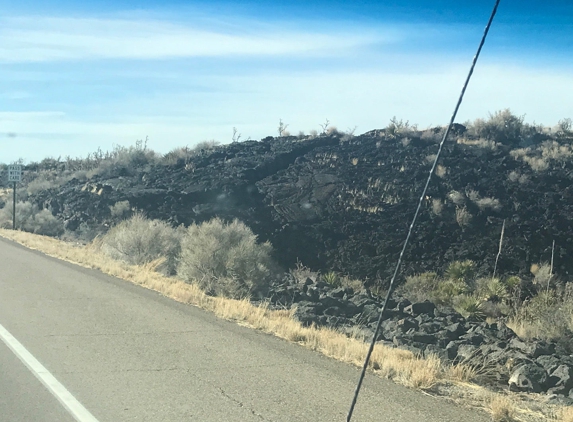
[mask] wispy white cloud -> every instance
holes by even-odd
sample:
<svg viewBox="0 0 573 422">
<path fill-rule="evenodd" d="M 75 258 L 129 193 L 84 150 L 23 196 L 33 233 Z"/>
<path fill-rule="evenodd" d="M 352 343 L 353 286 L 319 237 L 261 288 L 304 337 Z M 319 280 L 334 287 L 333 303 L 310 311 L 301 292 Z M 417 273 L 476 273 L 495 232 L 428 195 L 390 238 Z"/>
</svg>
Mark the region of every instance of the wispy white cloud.
<svg viewBox="0 0 573 422">
<path fill-rule="evenodd" d="M 128 145 L 147 136 L 153 149 L 164 153 L 177 146 L 192 145 L 208 138 L 230 143 L 233 127 L 237 127 L 243 138 L 257 139 L 274 134 L 280 117 L 293 133 L 315 129 L 327 118 L 341 130 L 358 126 L 357 133 L 384 127 L 393 115 L 424 127 L 445 124 L 450 116 L 467 70 L 466 64 L 451 63 L 450 69 L 442 73 L 390 73 L 385 70 L 319 73 L 301 75 L 281 74 L 232 77 L 225 79 L 229 86 L 251 91 L 247 99 L 232 91 L 213 97 L 208 93 L 167 93 L 155 95 L 151 98 L 126 98 L 106 104 L 108 113 L 114 115 L 113 119 L 100 116 L 96 118 L 60 112 L 1 112 L 2 131 L 0 141 L 3 146 L 0 162 L 21 157 L 34 161 L 46 156 L 83 155 L 98 148 L 109 149 L 115 144 Z M 518 115 L 526 114 L 526 121 L 552 125 L 564 117 L 573 117 L 573 88 L 569 82 L 572 75 L 566 72 L 498 65 L 484 63 L 477 70 L 468 90 L 457 121 L 486 117 L 488 113 L 508 107 Z M 132 112 L 141 101 L 147 102 L 143 108 Z M 7 133 L 16 134 L 8 145 Z"/>
<path fill-rule="evenodd" d="M 191 57 L 248 56 L 333 55 L 364 45 L 395 42 L 399 34 L 395 31 L 388 31 L 384 34 L 376 33 L 354 33 L 350 31 L 328 32 L 294 29 L 252 24 L 241 28 L 204 28 L 203 24 L 177 24 L 155 20 L 143 20 L 41 17 L 4 18 L 0 20 L 0 62 L 6 63 L 106 59 L 161 59 Z"/>
</svg>

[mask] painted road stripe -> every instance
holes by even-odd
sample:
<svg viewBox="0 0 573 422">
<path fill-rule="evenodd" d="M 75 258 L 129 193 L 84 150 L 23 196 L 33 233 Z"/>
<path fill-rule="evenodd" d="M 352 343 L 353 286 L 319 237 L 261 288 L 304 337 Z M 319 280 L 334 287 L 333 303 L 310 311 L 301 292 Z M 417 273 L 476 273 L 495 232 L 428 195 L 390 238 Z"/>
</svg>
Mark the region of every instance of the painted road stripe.
<svg viewBox="0 0 573 422">
<path fill-rule="evenodd" d="M 0 324 L 0 338 L 42 383 L 58 400 L 69 413 L 79 422 L 98 422 L 98 421 L 51 373 L 11 334 Z"/>
</svg>

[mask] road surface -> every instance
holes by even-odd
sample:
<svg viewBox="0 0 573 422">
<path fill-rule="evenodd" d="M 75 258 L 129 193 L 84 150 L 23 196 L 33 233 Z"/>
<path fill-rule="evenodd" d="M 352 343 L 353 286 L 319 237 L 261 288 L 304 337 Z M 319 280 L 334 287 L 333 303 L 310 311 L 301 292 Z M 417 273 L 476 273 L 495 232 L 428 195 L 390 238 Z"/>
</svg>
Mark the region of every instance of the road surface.
<svg viewBox="0 0 573 422">
<path fill-rule="evenodd" d="M 51 422 L 192 421 L 211 422 L 312 421 L 323 422 L 344 421 L 359 374 L 358 369 L 274 337 L 225 321 L 194 307 L 181 304 L 133 284 L 42 255 L 0 238 L 0 339 L 0 422 Z M 465 409 L 373 376 L 367 376 L 352 421 L 435 422 L 485 422 L 490 420 L 485 414 Z M 74 418 L 65 406 L 78 408 Z"/>
</svg>

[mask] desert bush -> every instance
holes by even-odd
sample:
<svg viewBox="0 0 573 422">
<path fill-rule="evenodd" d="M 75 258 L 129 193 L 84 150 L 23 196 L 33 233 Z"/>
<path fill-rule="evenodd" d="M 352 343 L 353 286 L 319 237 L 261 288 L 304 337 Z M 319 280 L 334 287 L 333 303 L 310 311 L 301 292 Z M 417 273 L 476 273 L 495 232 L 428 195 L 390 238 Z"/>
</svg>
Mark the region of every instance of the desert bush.
<svg viewBox="0 0 573 422">
<path fill-rule="evenodd" d="M 401 135 L 405 135 L 411 131 L 416 129 L 416 127 L 409 124 L 409 120 L 404 122 L 402 119 L 398 120 L 395 115 L 390 121 L 389 125 L 385 129 L 385 135 L 393 138 Z"/>
<path fill-rule="evenodd" d="M 195 156 L 203 151 L 211 150 L 220 145 L 219 141 L 212 140 L 207 141 L 203 141 L 196 144 L 193 148 L 189 148 L 188 146 L 175 148 L 164 155 L 163 156 L 160 161 L 162 165 L 179 165 L 188 164 L 191 159 Z"/>
<path fill-rule="evenodd" d="M 16 229 L 42 235 L 51 236 L 59 236 L 64 232 L 63 222 L 52 215 L 50 211 L 46 209 L 40 210 L 37 205 L 27 201 L 21 201 L 16 203 Z M 5 206 L 0 211 L 0 227 L 5 228 L 12 228 L 13 216 L 13 203 L 11 200 L 6 202 Z"/>
<path fill-rule="evenodd" d="M 199 151 L 212 149 L 216 147 L 221 144 L 218 141 L 214 140 L 209 140 L 205 141 L 202 141 L 196 144 L 193 148 L 193 152 L 199 152 Z"/>
<path fill-rule="evenodd" d="M 573 129 L 573 120 L 570 118 L 560 119 L 555 129 L 556 135 L 559 137 L 564 137 L 572 135 Z"/>
<path fill-rule="evenodd" d="M 529 177 L 516 171 L 511 171 L 508 175 L 508 180 L 512 182 L 516 182 L 521 184 L 525 184 L 529 181 Z"/>
<path fill-rule="evenodd" d="M 550 265 L 544 262 L 543 264 L 535 266 L 533 271 L 534 275 L 533 284 L 537 286 L 539 289 L 543 289 L 548 288 L 553 278 L 553 276 Z"/>
<path fill-rule="evenodd" d="M 104 177 L 109 177 L 129 175 L 133 174 L 135 169 L 142 168 L 148 165 L 153 165 L 157 163 L 159 158 L 157 154 L 152 150 L 147 148 L 146 141 L 137 141 L 135 146 L 124 147 L 124 146 L 115 145 L 112 151 L 107 153 L 95 161 L 96 165 L 86 174 L 89 179 L 95 175 L 100 175 Z"/>
<path fill-rule="evenodd" d="M 26 190 L 29 195 L 33 195 L 39 192 L 60 186 L 60 184 L 52 180 L 49 180 L 45 178 L 40 176 L 29 182 L 27 186 L 26 185 Z"/>
<path fill-rule="evenodd" d="M 448 198 L 456 205 L 460 205 L 464 204 L 465 200 L 465 195 L 459 191 L 453 190 L 448 194 Z"/>
<path fill-rule="evenodd" d="M 437 305 L 441 305 L 450 306 L 454 303 L 455 298 L 461 295 L 468 294 L 470 291 L 469 286 L 465 282 L 461 280 L 451 279 L 447 279 L 438 281 L 436 288 L 433 293 L 433 299 Z"/>
<path fill-rule="evenodd" d="M 90 223 L 82 221 L 76 229 L 72 231 L 73 230 L 66 229 L 64 233 L 61 235 L 61 239 L 65 241 L 83 244 L 88 244 L 94 241 L 96 238 L 101 237 L 108 231 L 106 227 L 98 224 Z"/>
<path fill-rule="evenodd" d="M 456 207 L 455 216 L 456 217 L 456 221 L 460 227 L 464 227 L 468 225 L 471 221 L 473 217 L 466 207 Z"/>
<path fill-rule="evenodd" d="M 294 279 L 299 283 L 305 283 L 307 279 L 311 279 L 314 283 L 318 280 L 319 276 L 318 272 L 312 270 L 299 261 L 298 260 L 294 268 L 290 269 L 289 272 Z"/>
<path fill-rule="evenodd" d="M 166 222 L 158 220 L 149 220 L 139 213 L 113 227 L 101 239 L 101 250 L 112 258 L 135 265 L 140 265 L 163 259 L 163 261 L 157 268 L 160 272 L 171 275 L 175 273 L 181 246 L 181 235 L 179 231 L 173 228 Z"/>
<path fill-rule="evenodd" d="M 187 164 L 188 160 L 194 155 L 193 150 L 186 146 L 184 147 L 179 147 L 175 148 L 167 153 L 162 157 L 161 161 L 163 165 L 170 165 Z"/>
<path fill-rule="evenodd" d="M 243 223 L 237 220 L 227 224 L 218 217 L 200 225 L 194 224 L 189 226 L 182 240 L 181 257 L 178 269 L 178 275 L 185 281 L 189 283 L 195 283 L 209 294 L 237 298 L 248 297 L 264 288 L 273 274 L 274 264 L 271 257 L 272 248 L 269 242 L 258 243 L 256 235 Z"/>
<path fill-rule="evenodd" d="M 435 215 L 439 215 L 442 213 L 443 207 L 443 202 L 439 199 L 432 199 L 432 211 Z"/>
<path fill-rule="evenodd" d="M 488 120 L 480 119 L 476 119 L 470 129 L 476 136 L 489 140 L 502 143 L 503 144 L 515 144 L 520 142 L 522 131 L 524 127 L 523 116 L 520 117 L 513 115 L 509 109 L 505 109 L 489 115 Z"/>
<path fill-rule="evenodd" d="M 114 204 L 115 205 L 108 207 L 110 208 L 111 216 L 114 218 L 121 218 L 125 216 L 130 213 L 131 209 L 131 207 L 129 201 L 125 200 L 126 201 L 119 201 Z"/>
<path fill-rule="evenodd" d="M 444 178 L 446 175 L 448 170 L 445 166 L 438 164 L 435 169 L 435 175 L 440 178 Z"/>
<path fill-rule="evenodd" d="M 495 211 L 499 211 L 501 209 L 501 205 L 498 199 L 488 197 L 482 198 L 478 191 L 471 189 L 467 189 L 466 194 L 467 198 L 474 203 L 475 203 L 480 210 L 491 209 Z"/>
<path fill-rule="evenodd" d="M 570 144 L 558 142 L 554 140 L 547 140 L 536 146 L 532 146 L 525 148 L 521 148 L 510 151 L 510 155 L 516 160 L 520 160 L 528 164 L 533 171 L 540 172 L 547 170 L 551 166 L 558 164 L 564 165 L 564 163 L 570 162 L 573 157 L 573 148 Z"/>
<path fill-rule="evenodd" d="M 573 286 L 566 285 L 562 288 L 552 289 L 542 291 L 535 296 L 527 300 L 519 307 L 511 318 L 508 326 L 513 329 L 523 338 L 535 338 L 547 340 L 559 340 L 565 343 L 566 347 L 572 350 L 571 337 L 573 333 Z"/>
<path fill-rule="evenodd" d="M 475 151 L 483 150 L 487 150 L 496 151 L 498 146 L 495 141 L 484 139 L 479 139 L 475 140 L 463 138 L 457 139 L 457 144 L 466 145 L 470 147 L 476 147 L 471 149 Z"/>
<path fill-rule="evenodd" d="M 490 209 L 495 211 L 499 211 L 502 207 L 500 202 L 499 200 L 495 198 L 485 197 L 486 198 L 481 198 L 479 199 L 475 202 L 479 209 L 481 210 Z"/>
<path fill-rule="evenodd" d="M 411 276 L 407 276 L 404 284 L 397 289 L 399 294 L 404 296 L 414 302 L 420 302 L 426 300 L 434 300 L 436 290 L 438 289 L 439 279 L 435 272 L 427 272 Z"/>
</svg>

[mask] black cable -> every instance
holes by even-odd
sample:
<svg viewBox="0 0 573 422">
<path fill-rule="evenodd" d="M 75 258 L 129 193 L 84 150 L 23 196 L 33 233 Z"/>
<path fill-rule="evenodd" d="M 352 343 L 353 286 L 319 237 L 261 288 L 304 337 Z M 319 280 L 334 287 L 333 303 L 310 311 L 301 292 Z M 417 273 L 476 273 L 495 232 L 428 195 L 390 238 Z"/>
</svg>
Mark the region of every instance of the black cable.
<svg viewBox="0 0 573 422">
<path fill-rule="evenodd" d="M 377 324 L 360 376 L 348 414 L 346 421 L 350 422 L 367 368 L 375 345 L 387 305 L 393 291 L 395 280 L 401 265 L 404 253 L 406 249 L 426 194 L 431 178 L 441 154 L 445 142 L 450 132 L 464 95 L 474 70 L 476 64 L 490 28 L 497 11 L 500 0 L 496 0 L 496 2 L 476 53 L 474 57 L 468 74 L 449 124 L 439 145 L 439 148 L 432 166 L 422 194 L 420 197 L 419 202 L 407 235 L 391 280 L 389 287 Z"/>
</svg>

